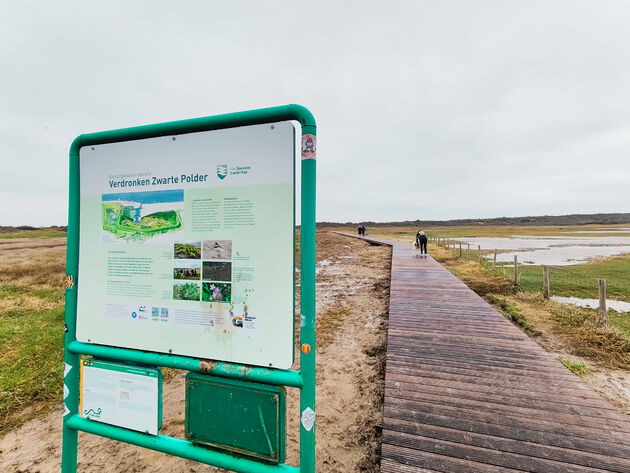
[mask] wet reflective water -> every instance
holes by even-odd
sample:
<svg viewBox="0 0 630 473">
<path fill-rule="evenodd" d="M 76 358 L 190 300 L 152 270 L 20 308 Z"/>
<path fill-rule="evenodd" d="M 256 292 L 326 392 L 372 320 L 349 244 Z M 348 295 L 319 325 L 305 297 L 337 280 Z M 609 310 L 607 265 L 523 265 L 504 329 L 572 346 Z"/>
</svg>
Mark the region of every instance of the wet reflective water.
<svg viewBox="0 0 630 473">
<path fill-rule="evenodd" d="M 583 264 L 592 259 L 597 258 L 614 256 L 630 252 L 630 237 L 620 236 L 608 236 L 604 237 L 592 236 L 585 237 L 575 236 L 517 236 L 510 238 L 490 238 L 486 237 L 474 238 L 462 238 L 457 240 L 465 244 L 464 249 L 466 244 L 470 244 L 472 250 L 476 250 L 479 244 L 485 256 L 491 258 L 494 250 L 504 251 L 497 255 L 497 262 L 512 262 L 516 253 L 520 264 L 539 265 L 566 265 Z"/>
<path fill-rule="evenodd" d="M 552 296 L 551 299 L 557 302 L 566 303 L 583 307 L 595 309 L 599 307 L 599 299 L 585 299 L 574 297 L 568 297 Z M 607 299 L 606 305 L 608 309 L 612 309 L 621 312 L 630 312 L 630 302 L 619 301 Z"/>
</svg>

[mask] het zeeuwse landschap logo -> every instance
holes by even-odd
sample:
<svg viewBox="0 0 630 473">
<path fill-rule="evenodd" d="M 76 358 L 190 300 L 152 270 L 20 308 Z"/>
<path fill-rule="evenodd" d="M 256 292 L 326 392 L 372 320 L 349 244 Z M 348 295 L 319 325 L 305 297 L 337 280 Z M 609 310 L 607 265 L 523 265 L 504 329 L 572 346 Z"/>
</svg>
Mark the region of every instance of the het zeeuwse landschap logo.
<svg viewBox="0 0 630 473">
<path fill-rule="evenodd" d="M 231 175 L 247 175 L 251 169 L 251 166 L 249 165 L 240 166 L 240 165 L 230 167 L 226 164 L 218 164 L 217 167 L 217 176 L 222 180 L 226 178 L 228 174 Z"/>
<path fill-rule="evenodd" d="M 227 164 L 221 164 L 217 165 L 217 176 L 222 180 L 227 176 L 228 172 L 228 168 Z"/>
</svg>

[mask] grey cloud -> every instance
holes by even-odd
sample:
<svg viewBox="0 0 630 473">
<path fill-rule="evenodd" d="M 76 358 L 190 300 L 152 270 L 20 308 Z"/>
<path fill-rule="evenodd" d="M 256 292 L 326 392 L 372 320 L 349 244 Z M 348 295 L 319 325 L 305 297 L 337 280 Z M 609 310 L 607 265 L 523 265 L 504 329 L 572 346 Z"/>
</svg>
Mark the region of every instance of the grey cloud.
<svg viewBox="0 0 630 473">
<path fill-rule="evenodd" d="M 310 107 L 318 121 L 318 220 L 338 220 L 482 217 L 629 210 L 630 191 L 623 181 L 628 173 L 630 98 L 630 41 L 627 24 L 630 7 L 626 2 L 462 2 L 237 2 L 109 2 L 105 4 L 42 1 L 5 3 L 0 18 L 0 61 L 5 72 L 0 77 L 0 155 L 6 178 L 0 191 L 1 198 L 23 203 L 25 210 L 3 215 L 0 224 L 61 224 L 66 220 L 67 152 L 71 140 L 79 133 L 297 102 Z"/>
</svg>

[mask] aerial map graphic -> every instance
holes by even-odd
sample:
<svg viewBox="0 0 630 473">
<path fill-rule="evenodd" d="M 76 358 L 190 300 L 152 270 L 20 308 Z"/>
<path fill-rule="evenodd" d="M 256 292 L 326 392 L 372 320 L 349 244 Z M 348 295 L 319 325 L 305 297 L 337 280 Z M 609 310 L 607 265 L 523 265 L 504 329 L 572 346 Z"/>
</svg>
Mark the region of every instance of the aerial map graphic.
<svg viewBox="0 0 630 473">
<path fill-rule="evenodd" d="M 181 232 L 183 226 L 181 214 L 183 210 L 184 200 L 183 190 L 167 190 L 163 191 L 132 192 L 102 195 L 102 210 L 103 242 L 110 242 L 123 240 L 130 241 L 144 241 L 168 233 L 174 237 L 177 232 Z"/>
</svg>

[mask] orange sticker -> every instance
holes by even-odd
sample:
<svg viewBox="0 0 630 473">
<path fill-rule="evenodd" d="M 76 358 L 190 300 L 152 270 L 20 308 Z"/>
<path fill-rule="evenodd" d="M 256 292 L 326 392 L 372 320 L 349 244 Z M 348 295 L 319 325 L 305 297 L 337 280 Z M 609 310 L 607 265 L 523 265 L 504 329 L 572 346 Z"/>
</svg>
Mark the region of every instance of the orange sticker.
<svg viewBox="0 0 630 473">
<path fill-rule="evenodd" d="M 310 345 L 308 344 L 303 344 L 301 348 L 303 353 L 306 354 L 310 353 L 311 349 Z"/>
</svg>

